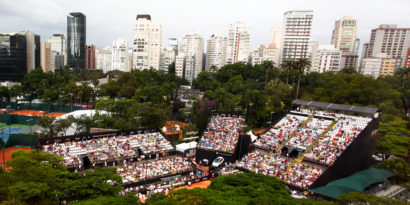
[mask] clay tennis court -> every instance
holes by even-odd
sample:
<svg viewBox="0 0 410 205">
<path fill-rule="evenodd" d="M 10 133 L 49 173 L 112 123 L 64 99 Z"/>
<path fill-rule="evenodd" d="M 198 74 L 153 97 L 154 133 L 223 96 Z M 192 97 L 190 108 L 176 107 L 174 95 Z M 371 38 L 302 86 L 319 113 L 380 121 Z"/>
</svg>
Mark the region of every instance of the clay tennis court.
<svg viewBox="0 0 410 205">
<path fill-rule="evenodd" d="M 13 111 L 7 114 L 14 115 L 18 115 L 31 116 L 44 117 L 42 116 L 54 117 L 58 117 L 67 113 L 52 112 L 54 113 L 48 113 L 44 111 L 28 110 L 20 110 L 18 111 Z"/>
<path fill-rule="evenodd" d="M 207 181 L 203 181 L 196 183 L 195 183 L 190 186 L 186 185 L 187 186 L 182 186 L 174 189 L 172 190 L 177 190 L 185 188 L 189 190 L 189 189 L 200 188 L 207 188 L 211 183 L 211 181 L 209 180 L 205 180 Z"/>
<path fill-rule="evenodd" d="M 5 150 L 5 160 L 6 162 L 11 159 L 11 156 L 14 151 L 19 150 L 23 150 L 27 151 L 31 149 L 27 147 L 10 147 Z M 2 168 L 3 166 L 3 151 L 1 151 L 0 154 L 0 164 Z"/>
</svg>

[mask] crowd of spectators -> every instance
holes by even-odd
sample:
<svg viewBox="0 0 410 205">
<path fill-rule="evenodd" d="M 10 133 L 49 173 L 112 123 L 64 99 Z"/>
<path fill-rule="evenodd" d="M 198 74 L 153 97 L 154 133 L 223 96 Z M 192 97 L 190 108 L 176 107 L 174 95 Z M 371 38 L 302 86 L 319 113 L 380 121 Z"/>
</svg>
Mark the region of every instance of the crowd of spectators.
<svg viewBox="0 0 410 205">
<path fill-rule="evenodd" d="M 323 172 L 323 169 L 312 165 L 307 164 L 302 162 L 303 163 L 298 163 L 293 166 L 288 170 L 285 172 L 281 173 L 280 178 L 282 180 L 287 184 L 289 184 L 303 189 L 307 189 Z"/>
<path fill-rule="evenodd" d="M 333 121 L 331 120 L 326 119 L 312 118 L 305 126 L 304 128 L 300 127 L 296 133 L 286 144 L 286 146 L 291 147 L 299 148 L 301 149 L 305 149 L 310 145 L 330 126 Z"/>
<path fill-rule="evenodd" d="M 68 166 L 78 167 L 82 167 L 82 161 L 80 157 L 87 155 L 92 162 L 101 162 L 109 160 L 117 159 L 138 157 L 138 153 L 137 150 L 139 150 L 144 154 L 149 154 L 168 151 L 172 150 L 173 148 L 169 141 L 167 141 L 161 133 L 157 132 L 145 133 L 122 136 L 123 135 L 115 136 L 110 136 L 81 141 L 69 141 L 62 143 L 56 143 L 42 146 L 43 150 L 55 155 L 63 157 L 64 159 L 63 163 Z"/>
<path fill-rule="evenodd" d="M 290 136 L 302 123 L 308 119 L 308 117 L 304 116 L 288 114 L 287 116 L 283 118 L 271 128 L 268 131 L 261 135 L 259 139 L 255 142 L 255 145 L 263 148 L 267 150 L 272 150 L 276 148 L 280 145 L 288 140 Z"/>
<path fill-rule="evenodd" d="M 240 133 L 241 124 L 243 124 L 245 120 L 239 116 L 222 114 L 220 115 L 212 116 L 208 124 L 207 130 L 204 132 L 203 136 L 199 142 L 197 147 L 204 148 L 224 152 L 233 153 L 237 144 Z"/>
<path fill-rule="evenodd" d="M 371 118 L 360 117 L 356 116 L 351 116 L 340 114 L 335 115 L 338 120 L 334 127 L 327 133 L 325 137 L 320 139 L 316 145 L 306 155 L 305 153 L 305 158 L 311 161 L 313 161 L 324 165 L 331 166 L 340 155 L 350 144 L 367 125 L 370 122 Z"/>
<path fill-rule="evenodd" d="M 149 161 L 142 161 L 134 163 L 124 164 L 117 168 L 117 173 L 123 178 L 123 183 L 136 182 L 167 175 L 179 173 L 191 170 L 193 169 L 193 165 L 186 157 L 176 156 L 171 156 L 164 159 L 153 160 Z"/>
</svg>

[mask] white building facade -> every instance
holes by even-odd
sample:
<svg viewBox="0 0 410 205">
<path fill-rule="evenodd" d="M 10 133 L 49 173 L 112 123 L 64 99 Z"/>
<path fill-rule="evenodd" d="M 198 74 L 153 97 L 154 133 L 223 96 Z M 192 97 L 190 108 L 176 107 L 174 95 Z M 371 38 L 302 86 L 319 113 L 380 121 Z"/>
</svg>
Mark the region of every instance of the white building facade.
<svg viewBox="0 0 410 205">
<path fill-rule="evenodd" d="M 332 45 L 320 45 L 317 47 L 318 48 L 313 50 L 312 55 L 312 66 L 311 64 L 310 72 L 317 72 L 321 73 L 330 71 L 335 72 L 341 71 L 340 70 L 341 66 L 341 60 L 342 52 L 338 49 L 336 48 Z"/>
<path fill-rule="evenodd" d="M 198 34 L 194 32 L 190 32 L 192 33 L 185 35 L 179 43 L 179 47 L 178 54 L 180 56 L 184 56 L 185 58 L 184 78 L 188 80 L 191 84 L 193 81 L 198 75 L 202 70 L 203 61 L 204 47 L 204 39 Z"/>
<path fill-rule="evenodd" d="M 151 21 L 150 15 L 137 15 L 137 17 L 134 28 L 133 57 L 133 61 L 132 65 L 133 69 L 140 70 L 148 69 L 153 68 L 159 70 L 160 68 L 160 57 L 161 49 L 162 33 L 162 29 L 161 24 Z"/>
<path fill-rule="evenodd" d="M 67 65 L 67 47 L 66 40 L 63 34 L 53 34 L 53 36 L 48 39 L 48 41 L 51 45 L 51 49 L 53 58 L 54 70 L 56 69 L 60 69 Z M 62 63 L 61 61 L 62 58 Z"/>
<path fill-rule="evenodd" d="M 168 72 L 168 67 L 175 61 L 176 57 L 176 50 L 174 46 L 170 45 L 169 46 L 161 51 L 161 57 L 160 70 Z"/>
<path fill-rule="evenodd" d="M 248 58 L 250 53 L 250 48 L 249 44 L 250 38 L 250 34 L 249 29 L 244 22 L 235 22 L 237 23 L 230 24 L 229 29 L 227 40 L 227 47 L 225 64 L 230 64 L 240 62 L 248 62 Z"/>
<path fill-rule="evenodd" d="M 374 77 L 374 78 L 378 78 L 380 74 L 381 69 L 383 60 L 383 58 L 363 58 L 361 64 L 360 69 L 360 73 L 364 75 L 368 75 Z"/>
<path fill-rule="evenodd" d="M 214 66 L 218 69 L 224 66 L 226 58 L 227 40 L 227 38 L 218 33 L 219 34 L 213 34 L 209 40 L 208 38 L 207 44 L 206 59 L 206 63 L 205 70 L 210 71 L 211 71 L 211 67 Z"/>
<path fill-rule="evenodd" d="M 117 70 L 125 72 L 129 72 L 128 67 L 129 60 L 128 59 L 128 41 L 124 39 L 121 38 L 113 41 L 112 50 L 112 61 L 111 66 L 113 67 L 110 69 L 114 70 Z"/>
<path fill-rule="evenodd" d="M 112 49 L 109 47 L 107 47 L 103 49 L 96 49 L 96 69 L 101 70 L 105 73 L 112 71 Z"/>
</svg>

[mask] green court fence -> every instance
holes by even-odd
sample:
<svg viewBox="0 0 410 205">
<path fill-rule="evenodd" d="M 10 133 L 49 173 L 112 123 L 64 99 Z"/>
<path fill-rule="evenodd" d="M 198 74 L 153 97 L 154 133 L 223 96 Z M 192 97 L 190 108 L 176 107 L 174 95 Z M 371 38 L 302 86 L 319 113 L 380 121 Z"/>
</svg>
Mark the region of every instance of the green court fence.
<svg viewBox="0 0 410 205">
<path fill-rule="evenodd" d="M 6 146 L 7 148 L 17 146 L 24 146 L 35 147 L 39 147 L 38 135 L 26 134 L 10 134 L 10 136 L 6 143 Z"/>
<path fill-rule="evenodd" d="M 41 117 L 33 116 L 15 115 L 1 114 L 0 115 L 0 123 L 13 124 L 33 125 L 35 125 L 37 121 L 37 120 L 41 119 Z"/>
<path fill-rule="evenodd" d="M 40 111 L 57 112 L 68 113 L 72 111 L 80 110 L 84 109 L 81 106 L 59 105 L 43 103 L 24 103 L 18 104 L 15 102 L 0 102 L 0 108 L 5 109 L 9 107 L 13 110 L 36 110 Z"/>
</svg>

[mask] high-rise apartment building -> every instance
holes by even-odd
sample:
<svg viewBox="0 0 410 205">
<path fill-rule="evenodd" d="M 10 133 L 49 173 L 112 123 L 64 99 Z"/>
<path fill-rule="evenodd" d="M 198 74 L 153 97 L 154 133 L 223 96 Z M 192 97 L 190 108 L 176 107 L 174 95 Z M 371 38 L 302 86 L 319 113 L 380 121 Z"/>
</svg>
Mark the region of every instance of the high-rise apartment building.
<svg viewBox="0 0 410 205">
<path fill-rule="evenodd" d="M 198 75 L 202 70 L 203 61 L 204 45 L 204 39 L 198 34 L 194 32 L 191 32 L 183 37 L 179 44 L 178 55 L 181 54 L 181 56 L 185 56 L 185 65 L 184 70 L 185 70 L 183 75 L 185 79 L 187 79 L 191 84 L 193 81 Z"/>
<path fill-rule="evenodd" d="M 176 38 L 168 38 L 168 47 L 172 47 L 175 51 L 177 56 L 178 52 L 177 54 L 178 50 L 178 39 Z"/>
<path fill-rule="evenodd" d="M 309 10 L 304 11 L 287 11 L 284 15 L 284 19 L 282 33 L 282 51 L 281 55 L 282 61 L 285 60 L 293 59 L 308 58 L 308 51 L 309 43 L 311 36 L 312 25 L 313 15 L 313 11 Z"/>
<path fill-rule="evenodd" d="M 397 28 L 397 25 L 393 24 L 388 25 L 384 24 L 379 26 L 379 28 L 373 29 L 371 32 L 370 40 L 367 51 L 365 54 L 364 58 L 375 57 L 386 54 L 388 58 L 394 58 L 404 62 L 407 50 L 410 46 L 410 28 Z"/>
<path fill-rule="evenodd" d="M 331 39 L 331 44 L 335 46 L 335 48 L 339 49 L 344 52 L 353 52 L 355 48 L 355 44 L 357 28 L 357 20 L 352 17 L 348 16 L 349 17 L 343 17 L 342 19 L 335 21 L 334 27 Z"/>
<path fill-rule="evenodd" d="M 161 51 L 161 61 L 160 68 L 163 72 L 164 71 L 168 72 L 168 68 L 174 61 L 175 63 L 176 55 L 176 51 L 174 46 L 173 45 L 169 45 L 169 46 Z"/>
<path fill-rule="evenodd" d="M 103 49 L 96 49 L 96 67 L 98 70 L 102 70 L 105 73 L 112 71 L 112 65 L 111 67 L 112 61 L 112 49 L 109 47 L 107 47 Z"/>
<path fill-rule="evenodd" d="M 226 56 L 227 42 L 227 38 L 222 36 L 220 33 L 216 33 L 218 34 L 213 34 L 209 40 L 208 38 L 207 44 L 206 59 L 206 63 L 205 70 L 210 71 L 212 66 L 216 67 L 216 70 L 220 68 L 225 64 Z"/>
<path fill-rule="evenodd" d="M 358 68 L 359 56 L 356 54 L 352 52 L 342 52 L 340 67 L 340 71 L 341 70 L 348 67 L 353 67 L 357 69 Z"/>
<path fill-rule="evenodd" d="M 354 54 L 358 55 L 359 54 L 360 44 L 360 39 L 356 38 L 354 42 L 353 51 Z"/>
<path fill-rule="evenodd" d="M 124 72 L 128 72 L 129 71 L 128 68 L 129 59 L 128 52 L 128 41 L 124 39 L 121 38 L 113 41 L 112 52 L 112 70 L 119 70 Z"/>
<path fill-rule="evenodd" d="M 395 72 L 399 67 L 400 66 L 400 62 L 396 59 L 390 58 L 385 58 L 387 59 L 383 59 L 382 62 L 380 71 L 380 75 L 383 76 L 393 76 Z"/>
<path fill-rule="evenodd" d="M 41 62 L 41 66 L 44 72 L 52 72 L 54 71 L 53 60 L 52 50 L 51 45 L 52 47 L 51 43 L 44 41 L 45 42 L 41 42 L 40 50 Z"/>
<path fill-rule="evenodd" d="M 248 58 L 250 53 L 249 40 L 250 42 L 250 34 L 249 29 L 244 22 L 235 22 L 237 23 L 230 24 L 229 29 L 227 40 L 227 44 L 226 57 L 225 64 L 228 64 L 240 62 L 248 62 Z"/>
<path fill-rule="evenodd" d="M 96 65 L 95 52 L 95 45 L 87 45 L 86 48 L 86 60 L 85 69 L 92 70 L 96 69 Z"/>
<path fill-rule="evenodd" d="M 161 24 L 151 21 L 151 15 L 137 15 L 134 28 L 134 39 L 133 46 L 134 44 L 133 53 L 133 69 L 141 70 L 153 68 L 158 70 L 160 67 L 161 39 L 162 41 L 162 29 Z"/>
<path fill-rule="evenodd" d="M 382 64 L 383 60 L 382 58 L 363 58 L 361 64 L 360 69 L 360 73 L 364 75 L 368 75 L 374 77 L 374 78 L 378 78 L 380 74 Z"/>
<path fill-rule="evenodd" d="M 317 72 L 321 73 L 329 71 L 338 72 L 340 69 L 341 60 L 342 52 L 338 49 L 336 48 L 332 45 L 320 45 L 313 51 L 312 56 L 312 61 L 310 71 L 313 72 Z"/>
<path fill-rule="evenodd" d="M 67 66 L 67 45 L 66 40 L 63 34 L 53 34 L 53 36 L 48 39 L 48 41 L 51 45 L 51 49 L 53 60 L 53 70 L 58 69 L 62 69 L 66 64 Z"/>
<path fill-rule="evenodd" d="M 85 69 L 86 59 L 86 16 L 79 12 L 74 12 L 67 16 L 67 63 L 71 68 L 80 69 Z"/>
<path fill-rule="evenodd" d="M 410 67 L 410 48 L 408 48 L 407 51 L 406 57 L 405 58 L 403 67 Z"/>
</svg>

